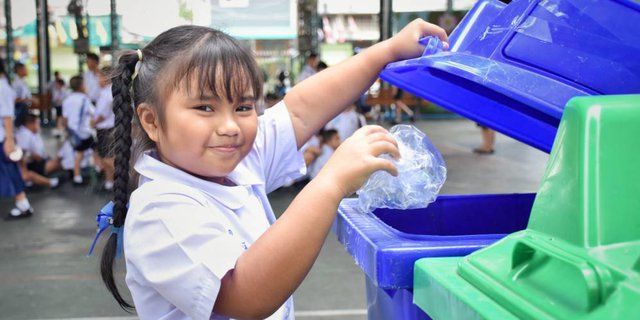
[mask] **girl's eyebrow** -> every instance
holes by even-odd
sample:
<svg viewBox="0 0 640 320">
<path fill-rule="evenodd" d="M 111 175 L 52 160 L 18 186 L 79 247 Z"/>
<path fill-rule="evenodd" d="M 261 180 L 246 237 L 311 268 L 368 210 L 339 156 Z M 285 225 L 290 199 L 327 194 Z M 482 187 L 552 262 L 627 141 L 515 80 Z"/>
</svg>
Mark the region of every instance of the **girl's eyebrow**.
<svg viewBox="0 0 640 320">
<path fill-rule="evenodd" d="M 203 95 L 201 96 L 189 96 L 188 98 L 191 100 L 197 101 L 216 100 L 221 100 L 217 97 L 209 95 Z M 240 102 L 255 101 L 256 101 L 255 97 L 250 95 L 248 96 L 244 96 L 240 98 Z"/>
</svg>

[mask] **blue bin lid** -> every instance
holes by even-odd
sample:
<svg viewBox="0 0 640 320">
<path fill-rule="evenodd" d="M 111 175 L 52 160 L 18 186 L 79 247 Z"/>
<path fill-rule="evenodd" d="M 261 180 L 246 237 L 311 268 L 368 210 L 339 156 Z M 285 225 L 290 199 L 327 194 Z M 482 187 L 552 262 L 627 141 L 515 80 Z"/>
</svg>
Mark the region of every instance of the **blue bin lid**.
<svg viewBox="0 0 640 320">
<path fill-rule="evenodd" d="M 630 0 L 599 1 L 557 0 L 514 0 L 509 6 L 496 0 L 479 0 L 450 36 L 450 51 L 442 51 L 438 38 L 425 39 L 426 49 L 422 57 L 389 64 L 380 75 L 383 80 L 459 114 L 546 152 L 550 152 L 565 104 L 574 96 L 613 94 L 640 93 L 640 23 L 640 3 Z"/>
</svg>

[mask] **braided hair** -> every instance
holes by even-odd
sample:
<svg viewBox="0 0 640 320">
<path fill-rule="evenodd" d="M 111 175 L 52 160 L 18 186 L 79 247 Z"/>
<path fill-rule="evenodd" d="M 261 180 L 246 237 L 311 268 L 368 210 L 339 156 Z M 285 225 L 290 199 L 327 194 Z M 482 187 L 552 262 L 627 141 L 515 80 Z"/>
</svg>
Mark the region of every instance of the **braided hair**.
<svg viewBox="0 0 640 320">
<path fill-rule="evenodd" d="M 115 153 L 113 227 L 122 229 L 127 213 L 127 204 L 131 191 L 135 189 L 138 177 L 131 165 L 143 152 L 156 147 L 142 127 L 135 108 L 142 103 L 148 104 L 156 111 L 161 128 L 166 128 L 164 116 L 164 102 L 171 93 L 180 88 L 195 90 L 202 96 L 208 94 L 231 101 L 238 100 L 249 88 L 257 98 L 262 96 L 262 75 L 251 53 L 232 38 L 224 33 L 210 28 L 198 26 L 180 26 L 168 30 L 162 33 L 140 51 L 142 60 L 136 51 L 124 52 L 120 57 L 111 77 L 115 123 L 112 149 Z M 117 234 L 111 233 L 101 258 L 101 274 L 104 284 L 122 308 L 126 311 L 132 311 L 135 307 L 122 297 L 115 282 L 113 270 L 118 244 Z M 137 76 L 132 78 L 137 68 Z"/>
</svg>

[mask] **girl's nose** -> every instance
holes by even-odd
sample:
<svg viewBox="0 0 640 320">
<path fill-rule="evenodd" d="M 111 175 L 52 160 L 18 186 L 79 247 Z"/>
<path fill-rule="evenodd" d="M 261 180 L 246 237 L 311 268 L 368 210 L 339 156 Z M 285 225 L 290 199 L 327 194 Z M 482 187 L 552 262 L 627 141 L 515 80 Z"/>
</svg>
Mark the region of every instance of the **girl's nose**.
<svg viewBox="0 0 640 320">
<path fill-rule="evenodd" d="M 233 116 L 227 116 L 220 120 L 220 121 L 217 128 L 216 127 L 216 132 L 218 135 L 225 136 L 233 136 L 238 135 L 240 129 L 236 120 Z"/>
</svg>

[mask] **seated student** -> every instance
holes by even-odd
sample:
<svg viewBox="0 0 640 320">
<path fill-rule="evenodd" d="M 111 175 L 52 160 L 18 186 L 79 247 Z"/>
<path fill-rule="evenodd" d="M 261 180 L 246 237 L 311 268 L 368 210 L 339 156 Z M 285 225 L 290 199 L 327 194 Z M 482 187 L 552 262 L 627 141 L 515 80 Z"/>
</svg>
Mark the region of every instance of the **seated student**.
<svg viewBox="0 0 640 320">
<path fill-rule="evenodd" d="M 321 145 L 320 149 L 320 153 L 315 160 L 308 169 L 308 172 L 310 179 L 314 179 L 319 173 L 322 168 L 327 162 L 331 156 L 341 143 L 341 139 L 336 129 L 330 129 L 322 131 Z"/>
<path fill-rule="evenodd" d="M 56 165 L 56 161 L 48 157 L 45 151 L 43 141 L 40 132 L 40 126 L 38 117 L 32 114 L 27 114 L 24 121 L 24 125 L 20 126 L 16 134 L 16 142 L 22 148 L 24 155 L 20 166 L 23 178 L 26 185 L 36 184 L 36 185 L 54 188 L 58 186 L 59 182 L 58 178 L 51 178 L 45 177 L 55 169 Z"/>
</svg>

